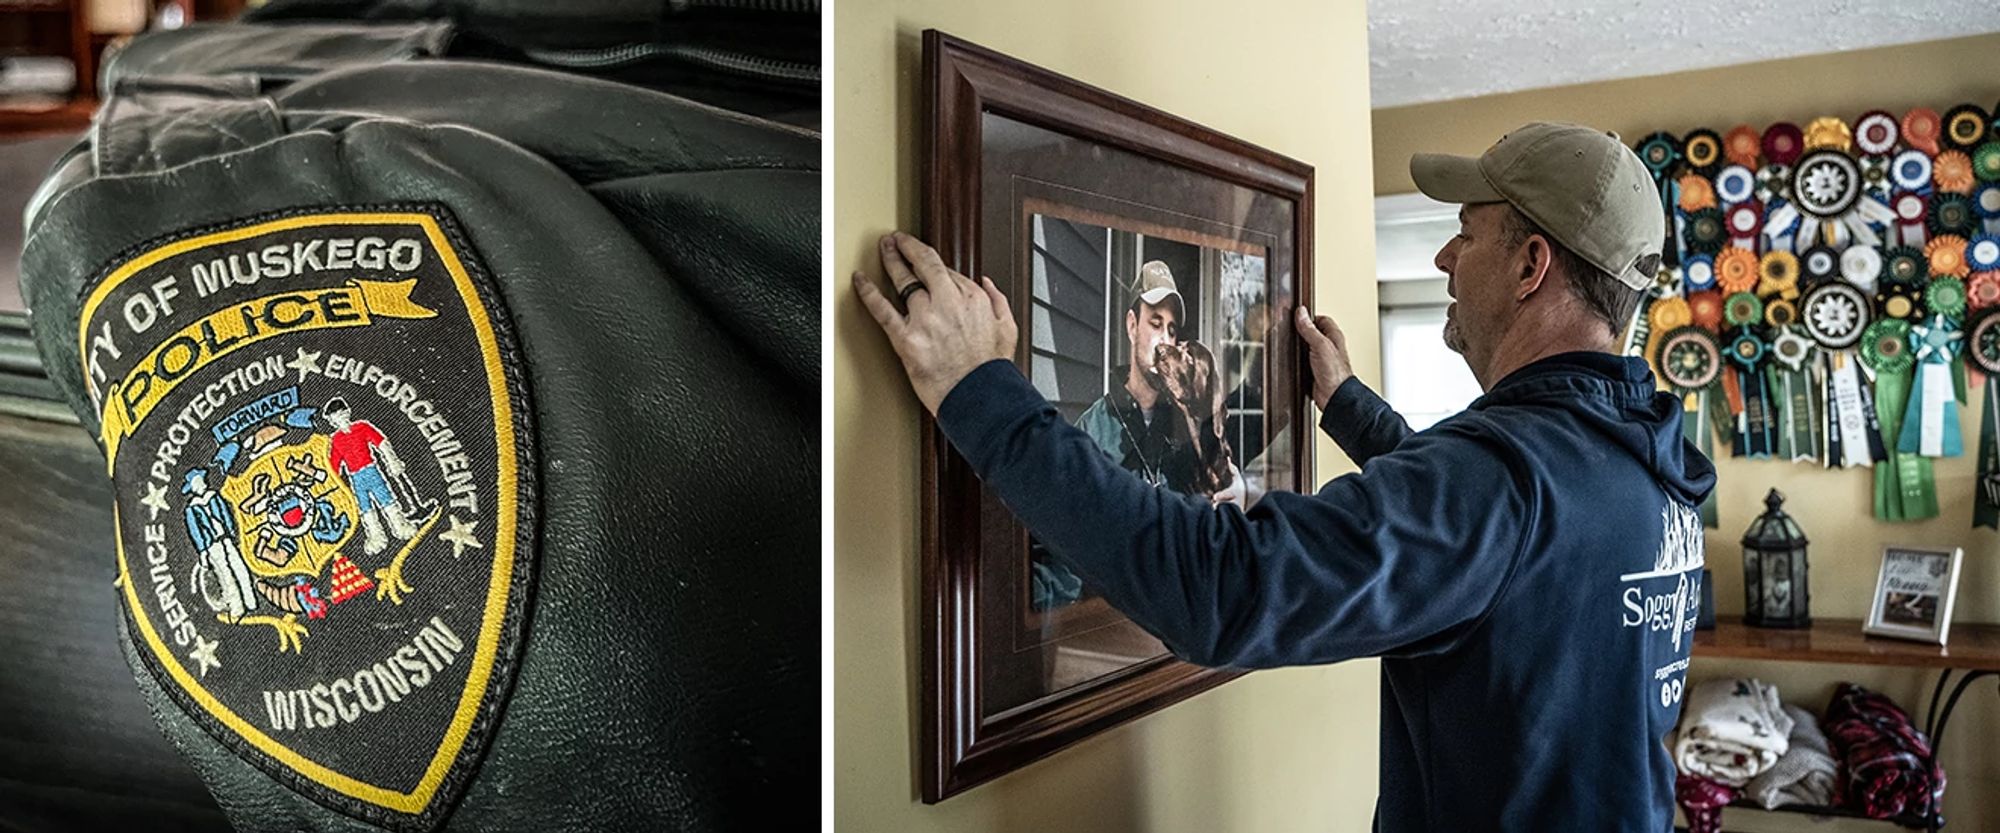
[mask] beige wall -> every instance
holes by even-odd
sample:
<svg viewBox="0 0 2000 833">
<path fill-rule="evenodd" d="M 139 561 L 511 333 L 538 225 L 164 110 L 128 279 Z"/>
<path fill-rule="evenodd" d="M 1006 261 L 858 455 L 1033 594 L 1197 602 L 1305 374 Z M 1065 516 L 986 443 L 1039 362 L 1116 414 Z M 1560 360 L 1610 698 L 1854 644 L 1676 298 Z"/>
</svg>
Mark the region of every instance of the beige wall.
<svg viewBox="0 0 2000 833">
<path fill-rule="evenodd" d="M 1372 274 L 1372 207 L 1369 200 L 1365 16 L 1361 0 L 1217 4 L 1195 0 L 1022 0 L 1004 3 L 844 0 L 836 5 L 834 258 L 835 640 L 835 804 L 838 829 L 862 831 L 1366 831 L 1374 798 L 1378 698 L 1375 662 L 1258 673 L 1105 734 L 934 807 L 917 800 L 915 714 L 919 408 L 886 344 L 846 288 L 846 273 L 858 267 L 874 272 L 872 240 L 891 228 L 917 229 L 921 135 L 920 32 L 933 27 L 1084 80 L 1308 162 L 1317 168 L 1318 304 L 1350 324 L 1363 378 L 1378 378 Z M 1346 462 L 1323 453 L 1322 476 L 1342 471 Z"/>
<path fill-rule="evenodd" d="M 1899 114 L 1914 106 L 1947 107 L 1969 100 L 1989 109 L 2000 96 L 2000 34 L 1977 37 L 1380 110 L 1373 112 L 1375 190 L 1379 195 L 1413 191 L 1406 167 L 1409 154 L 1425 151 L 1477 154 L 1512 126 L 1532 120 L 1572 121 L 1617 131 L 1629 141 L 1656 129 L 1682 134 L 1702 126 L 1724 132 L 1740 122 L 1762 127 L 1776 120 L 1805 121 L 1824 114 L 1849 118 L 1878 107 Z M 1716 606 L 1726 614 L 1743 610 L 1740 536 L 1762 508 L 1761 497 L 1772 486 L 1788 495 L 1787 507 L 1814 542 L 1811 554 L 1813 612 L 1820 617 L 1864 617 L 1885 542 L 1966 548 L 1955 622 L 2000 622 L 2000 534 L 1969 529 L 1976 468 L 1972 456 L 1938 462 L 1936 469 L 1942 517 L 1924 522 L 1888 525 L 1871 519 L 1871 477 L 1859 470 L 1833 473 L 1802 464 L 1729 459 L 1725 453 L 1718 462 L 1719 529 L 1708 533 L 1708 561 L 1715 574 Z M 1944 744 L 1948 776 L 1947 813 L 1953 830 L 2000 830 L 2000 700 L 1990 679 L 1966 695 Z M 1778 685 L 1787 700 L 1821 710 L 1838 680 L 1853 680 L 1886 693 L 1920 716 L 1936 675 L 1926 672 L 1790 663 L 1721 662 L 1697 661 L 1693 677 L 1757 676 Z M 1732 810 L 1724 815 L 1728 828 L 1746 831 L 1812 830 L 1821 833 L 1882 829 L 1870 823 L 1814 825 L 1804 818 Z M 1977 434 L 1978 408 L 1961 411 L 1969 449 Z"/>
</svg>

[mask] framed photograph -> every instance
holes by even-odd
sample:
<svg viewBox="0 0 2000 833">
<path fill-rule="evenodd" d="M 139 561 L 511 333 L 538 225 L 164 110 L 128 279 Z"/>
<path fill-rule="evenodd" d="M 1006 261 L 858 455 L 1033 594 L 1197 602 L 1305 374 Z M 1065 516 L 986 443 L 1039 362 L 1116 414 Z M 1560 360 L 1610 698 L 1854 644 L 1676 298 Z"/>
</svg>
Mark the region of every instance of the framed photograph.
<svg viewBox="0 0 2000 833">
<path fill-rule="evenodd" d="M 1868 634 L 1946 645 L 1962 559 L 1962 548 L 1946 550 L 1891 546 L 1885 549 L 1877 585 L 1864 630 Z"/>
<path fill-rule="evenodd" d="M 929 149 L 925 172 L 924 235 L 954 270 L 991 277 L 1010 298 L 1021 335 L 1016 362 L 1034 386 L 1120 465 L 1156 486 L 1247 507 L 1272 490 L 1299 491 L 1309 482 L 1312 431 L 1305 374 L 1291 322 L 1295 305 L 1310 292 L 1312 170 L 1309 166 L 1113 94 L 930 30 L 924 40 Z M 936 802 L 1101 731 L 1221 684 L 1236 674 L 1176 661 L 1156 639 L 1107 604 L 1059 555 L 1040 545 L 982 485 L 932 422 L 926 424 L 924 451 L 923 712 L 921 789 L 926 802 Z"/>
</svg>

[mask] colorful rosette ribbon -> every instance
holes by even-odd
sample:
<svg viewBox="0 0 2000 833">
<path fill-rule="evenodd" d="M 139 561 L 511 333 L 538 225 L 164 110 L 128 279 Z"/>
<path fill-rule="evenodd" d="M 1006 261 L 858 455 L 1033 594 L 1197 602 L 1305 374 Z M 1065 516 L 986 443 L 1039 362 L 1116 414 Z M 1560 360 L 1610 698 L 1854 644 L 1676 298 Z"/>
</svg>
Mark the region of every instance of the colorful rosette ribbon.
<svg viewBox="0 0 2000 833">
<path fill-rule="evenodd" d="M 1962 349 L 1963 337 L 1955 321 L 1944 315 L 1937 315 L 1910 327 L 1910 355 L 1916 365 L 1916 374 L 1896 444 L 1898 452 L 1933 457 L 1954 457 L 1962 454 L 1962 440 L 1955 401 L 1956 396 L 1951 367 Z"/>
<path fill-rule="evenodd" d="M 1969 269 L 1973 272 L 1986 272 L 2000 269 L 2000 235 L 1986 234 L 1977 234 L 1969 240 L 1966 248 L 1965 257 Z"/>
<path fill-rule="evenodd" d="M 1923 289 L 1920 284 L 1884 281 L 1878 288 L 1875 297 L 1875 317 L 1879 320 L 1909 320 L 1923 315 Z"/>
<path fill-rule="evenodd" d="M 1940 315 L 1955 319 L 1962 319 L 1967 309 L 1968 297 L 1965 281 L 1955 277 L 1943 276 L 1934 278 L 1927 284 L 1924 294 L 1925 305 L 1933 316 Z"/>
<path fill-rule="evenodd" d="M 1908 321 L 1890 318 L 1873 321 L 1863 333 L 1860 342 L 1860 359 L 1876 373 L 1907 371 L 1915 362 L 1909 349 L 1908 338 L 1911 326 Z"/>
<path fill-rule="evenodd" d="M 1865 290 L 1873 291 L 1882 273 L 1883 264 L 1881 252 L 1875 247 L 1863 244 L 1855 244 L 1840 253 L 1840 273 L 1842 278 Z"/>
<path fill-rule="evenodd" d="M 1928 267 L 1923 249 L 1911 247 L 1893 247 L 1883 252 L 1883 268 L 1882 277 L 1885 281 L 1904 283 L 1914 283 L 1928 276 Z"/>
<path fill-rule="evenodd" d="M 1767 287 L 1777 291 L 1798 285 L 1800 270 L 1798 258 L 1790 252 L 1778 249 L 1765 253 L 1757 263 L 1757 283 L 1760 294 L 1770 294 L 1763 291 Z"/>
<path fill-rule="evenodd" d="M 1726 293 L 1731 294 L 1749 291 L 1756 285 L 1758 277 L 1757 257 L 1747 250 L 1729 246 L 1715 256 L 1715 268 L 1718 286 Z"/>
<path fill-rule="evenodd" d="M 1859 158 L 1862 181 L 1864 189 L 1885 200 L 1893 191 L 1890 175 L 1891 158 L 1885 155 L 1866 155 Z"/>
<path fill-rule="evenodd" d="M 1989 119 L 1985 111 L 1974 104 L 1960 104 L 1948 111 L 1943 118 L 1943 137 L 1947 145 L 1958 150 L 1967 151 L 1985 141 L 1989 132 Z"/>
<path fill-rule="evenodd" d="M 1971 155 L 1973 172 L 1978 181 L 1990 183 L 2000 181 L 2000 142 L 1986 142 L 1973 150 Z"/>
<path fill-rule="evenodd" d="M 1849 152 L 1852 148 L 1852 133 L 1846 122 L 1839 118 L 1827 116 L 1814 119 L 1804 128 L 1803 143 L 1808 150 L 1827 149 Z"/>
<path fill-rule="evenodd" d="M 1915 148 L 1897 154 L 1891 161 L 1890 174 L 1891 181 L 1898 192 L 1922 193 L 1931 187 L 1934 167 L 1932 157 Z"/>
<path fill-rule="evenodd" d="M 1689 251 L 1704 254 L 1714 255 L 1724 247 L 1727 241 L 1727 234 L 1722 214 L 1718 209 L 1708 208 L 1688 213 L 1686 221 L 1686 246 Z"/>
<path fill-rule="evenodd" d="M 1764 323 L 1772 327 L 1783 328 L 1798 322 L 1798 312 L 1796 307 L 1791 301 L 1780 298 L 1773 298 L 1766 306 L 1764 312 Z"/>
<path fill-rule="evenodd" d="M 1899 138 L 1899 126 L 1894 116 L 1885 111 L 1875 110 L 1864 114 L 1857 120 L 1853 138 L 1856 146 L 1865 154 L 1877 155 L 1890 153 Z"/>
<path fill-rule="evenodd" d="M 1694 171 L 1705 177 L 1714 175 L 1724 161 L 1722 137 L 1713 130 L 1704 128 L 1692 131 L 1685 137 L 1682 147 L 1682 153 L 1688 164 Z"/>
<path fill-rule="evenodd" d="M 1688 293 L 1699 292 L 1714 288 L 1717 281 L 1714 258 L 1707 255 L 1692 255 L 1682 265 L 1683 282 Z"/>
<path fill-rule="evenodd" d="M 1974 272 L 1967 281 L 1967 300 L 1970 307 L 1975 310 L 1981 310 L 2000 305 L 2000 271 Z"/>
<path fill-rule="evenodd" d="M 1728 296 L 1723 303 L 1723 319 L 1728 325 L 1739 327 L 1758 323 L 1762 321 L 1764 308 L 1762 301 L 1752 292 L 1738 292 Z"/>
<path fill-rule="evenodd" d="M 1736 248 L 1754 251 L 1758 235 L 1762 225 L 1762 213 L 1760 204 L 1755 199 L 1734 205 L 1727 210 L 1725 219 L 1730 237 L 1729 244 Z"/>
<path fill-rule="evenodd" d="M 1754 171 L 1745 166 L 1732 164 L 1722 169 L 1715 175 L 1713 194 L 1725 204 L 1733 205 L 1745 202 L 1755 198 L 1756 182 Z"/>
<path fill-rule="evenodd" d="M 1755 129 L 1746 124 L 1734 127 L 1724 136 L 1724 152 L 1729 161 L 1736 165 L 1752 169 L 1756 168 L 1761 148 L 1760 136 Z"/>
<path fill-rule="evenodd" d="M 1722 299 L 1721 293 L 1714 291 L 1691 293 L 1687 298 L 1692 324 L 1713 333 L 1719 333 L 1723 322 Z"/>
<path fill-rule="evenodd" d="M 1765 130 L 1762 139 L 1763 158 L 1771 163 L 1788 166 L 1795 162 L 1805 150 L 1803 131 L 1795 124 L 1787 122 L 1779 122 L 1771 125 Z"/>
<path fill-rule="evenodd" d="M 1924 252 L 1930 275 L 1963 277 L 1969 274 L 1970 269 L 1966 257 L 1967 240 L 1956 235 L 1941 235 L 1932 239 L 1926 246 Z"/>
<path fill-rule="evenodd" d="M 1908 111 L 1902 119 L 1901 128 L 1902 139 L 1905 144 L 1928 155 L 1935 155 L 1939 149 L 1938 142 L 1942 127 L 1941 119 L 1933 109 L 1919 107 Z"/>
<path fill-rule="evenodd" d="M 1662 379 L 1675 392 L 1684 396 L 1704 392 L 1715 382 L 1723 367 L 1720 347 L 1713 334 L 1701 328 L 1692 326 L 1679 328 L 1666 334 L 1660 341 L 1652 357 Z"/>
<path fill-rule="evenodd" d="M 1757 200 L 1768 205 L 1777 200 L 1789 199 L 1792 171 L 1789 165 L 1777 164 L 1768 164 L 1758 169 L 1755 175 L 1756 187 L 1754 195 Z"/>
<path fill-rule="evenodd" d="M 1929 229 L 1932 235 L 1948 235 L 1963 238 L 1977 233 L 1981 224 L 1971 199 L 1962 194 L 1941 192 L 1933 195 L 1928 220 Z"/>
<path fill-rule="evenodd" d="M 1684 212 L 1691 213 L 1717 207 L 1716 193 L 1708 178 L 1692 173 L 1680 177 L 1677 181 L 1679 193 L 1678 206 Z"/>
<path fill-rule="evenodd" d="M 1841 350 L 1852 346 L 1860 340 L 1863 330 L 1871 321 L 1870 300 L 1857 288 L 1844 282 L 1836 281 L 1815 288 L 1806 294 L 1800 307 L 1802 322 L 1807 332 L 1821 347 L 1831 350 Z"/>
<path fill-rule="evenodd" d="M 1982 228 L 1989 233 L 2000 234 L 2000 183 L 1985 183 L 1975 189 L 1971 201 L 1975 214 L 1979 217 Z"/>
<path fill-rule="evenodd" d="M 1895 228 L 1890 240 L 1895 244 L 1905 246 L 1920 246 L 1928 239 L 1927 222 L 1929 199 L 1925 195 L 1914 193 L 1903 193 L 1894 198 L 1892 210 L 1895 216 Z"/>
<path fill-rule="evenodd" d="M 1938 190 L 1958 194 L 1969 194 L 1976 181 L 1972 159 L 1962 150 L 1946 150 L 1937 155 L 1933 163 L 1932 182 Z"/>
</svg>

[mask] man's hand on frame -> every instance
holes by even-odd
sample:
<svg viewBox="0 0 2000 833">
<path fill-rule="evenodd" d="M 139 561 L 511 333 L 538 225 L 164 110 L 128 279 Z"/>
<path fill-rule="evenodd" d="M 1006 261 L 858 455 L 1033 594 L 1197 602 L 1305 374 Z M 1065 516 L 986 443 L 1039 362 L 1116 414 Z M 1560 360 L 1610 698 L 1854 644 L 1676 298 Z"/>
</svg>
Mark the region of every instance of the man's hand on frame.
<svg viewBox="0 0 2000 833">
<path fill-rule="evenodd" d="M 882 237 L 878 247 L 882 263 L 903 309 L 858 270 L 851 276 L 854 288 L 862 303 L 887 336 L 903 364 L 918 397 L 934 415 L 955 385 L 973 370 L 991 359 L 1013 359 L 1018 330 L 1008 301 L 988 277 L 975 282 L 945 266 L 935 249 L 907 234 L 896 232 Z"/>
</svg>

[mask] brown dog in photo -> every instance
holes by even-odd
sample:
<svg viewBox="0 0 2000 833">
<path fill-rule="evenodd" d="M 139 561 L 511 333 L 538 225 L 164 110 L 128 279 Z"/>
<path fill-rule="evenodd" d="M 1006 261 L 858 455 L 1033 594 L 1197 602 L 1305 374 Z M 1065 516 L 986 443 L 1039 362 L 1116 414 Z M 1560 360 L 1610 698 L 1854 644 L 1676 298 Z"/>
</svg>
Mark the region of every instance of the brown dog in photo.
<svg viewBox="0 0 2000 833">
<path fill-rule="evenodd" d="M 1231 450 L 1224 435 L 1224 409 L 1225 395 L 1212 353 L 1199 342 L 1191 341 L 1179 344 L 1160 344 L 1154 356 L 1155 384 L 1182 417 L 1187 439 L 1196 452 L 1196 463 L 1191 492 L 1211 496 L 1229 486 L 1233 479 L 1230 467 Z"/>
</svg>

